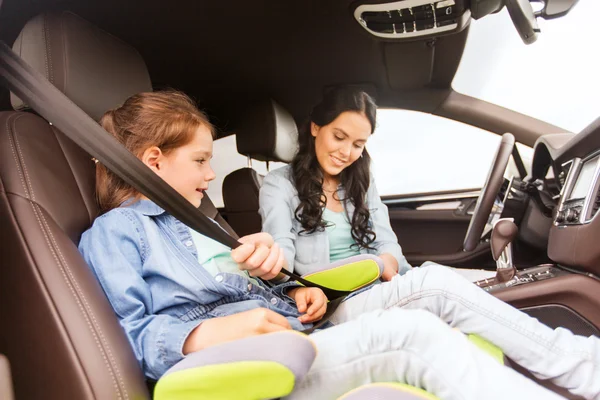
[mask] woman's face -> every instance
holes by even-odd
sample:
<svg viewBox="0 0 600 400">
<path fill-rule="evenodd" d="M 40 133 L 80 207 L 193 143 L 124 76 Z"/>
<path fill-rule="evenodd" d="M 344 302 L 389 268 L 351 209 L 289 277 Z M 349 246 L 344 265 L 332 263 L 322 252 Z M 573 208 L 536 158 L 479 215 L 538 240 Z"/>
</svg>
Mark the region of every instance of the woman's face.
<svg viewBox="0 0 600 400">
<path fill-rule="evenodd" d="M 196 131 L 193 138 L 189 143 L 170 152 L 166 155 L 155 146 L 145 151 L 142 160 L 172 187 L 197 208 L 198 208 L 211 180 L 215 179 L 215 174 L 210 165 L 213 148 L 213 140 L 210 132 L 205 126 L 200 126 Z"/>
<path fill-rule="evenodd" d="M 315 138 L 315 150 L 317 158 L 326 178 L 336 177 L 347 167 L 353 163 L 361 156 L 367 141 L 371 134 L 372 127 L 368 119 L 363 113 L 348 111 L 340 114 L 337 118 L 327 125 L 321 127 L 311 122 L 311 133 Z"/>
</svg>

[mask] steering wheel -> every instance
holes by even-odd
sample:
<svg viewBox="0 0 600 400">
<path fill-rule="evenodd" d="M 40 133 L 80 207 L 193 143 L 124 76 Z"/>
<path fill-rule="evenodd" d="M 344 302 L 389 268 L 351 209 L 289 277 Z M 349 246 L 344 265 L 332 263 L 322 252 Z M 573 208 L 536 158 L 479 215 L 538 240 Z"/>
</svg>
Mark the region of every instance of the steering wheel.
<svg viewBox="0 0 600 400">
<path fill-rule="evenodd" d="M 474 250 L 479 242 L 485 226 L 488 221 L 496 198 L 504 181 L 504 175 L 515 144 L 515 139 L 513 135 L 509 133 L 505 133 L 502 138 L 484 185 L 475 206 L 474 212 L 472 217 L 464 240 L 463 247 L 464 251 L 470 251 Z"/>
</svg>

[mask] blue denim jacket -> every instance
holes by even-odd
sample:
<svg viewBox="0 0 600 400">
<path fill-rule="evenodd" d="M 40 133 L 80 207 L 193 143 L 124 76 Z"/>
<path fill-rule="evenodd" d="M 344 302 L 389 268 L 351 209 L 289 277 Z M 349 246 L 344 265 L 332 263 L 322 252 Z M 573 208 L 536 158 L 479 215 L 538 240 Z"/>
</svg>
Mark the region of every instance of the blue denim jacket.
<svg viewBox="0 0 600 400">
<path fill-rule="evenodd" d="M 287 165 L 271 172 L 265 177 L 259 194 L 260 212 L 263 231 L 270 233 L 283 250 L 290 269 L 301 275 L 312 272 L 330 263 L 329 250 L 329 242 L 327 232 L 319 231 L 309 235 L 300 233 L 303 229 L 300 223 L 295 217 L 294 213 L 300 202 L 297 191 L 291 180 L 291 166 Z M 389 253 L 397 259 L 399 266 L 399 273 L 403 274 L 412 268 L 404 256 L 395 234 L 391 227 L 387 208 L 380 198 L 372 177 L 367 194 L 367 205 L 370 211 L 372 228 L 376 235 L 375 241 L 372 245 L 375 250 L 361 249 L 361 253 L 378 254 Z M 344 205 L 350 221 L 355 207 L 349 202 L 345 202 Z M 343 187 L 339 186 L 338 195 L 343 199 L 345 195 Z"/>
<path fill-rule="evenodd" d="M 293 300 L 285 295 L 285 291 L 297 283 L 287 283 L 270 288 L 263 284 L 256 286 L 240 275 L 222 273 L 213 277 L 197 262 L 197 252 L 189 228 L 149 200 L 141 200 L 130 205 L 115 209 L 97 218 L 92 227 L 83 234 L 79 246 L 79 250 L 95 274 L 119 319 L 137 358 L 147 377 L 157 380 L 169 368 L 183 358 L 182 347 L 189 333 L 204 320 L 215 317 L 225 316 L 261 307 L 268 308 L 286 317 L 294 330 L 303 330 L 312 326 L 298 322 L 299 313 Z"/>
</svg>

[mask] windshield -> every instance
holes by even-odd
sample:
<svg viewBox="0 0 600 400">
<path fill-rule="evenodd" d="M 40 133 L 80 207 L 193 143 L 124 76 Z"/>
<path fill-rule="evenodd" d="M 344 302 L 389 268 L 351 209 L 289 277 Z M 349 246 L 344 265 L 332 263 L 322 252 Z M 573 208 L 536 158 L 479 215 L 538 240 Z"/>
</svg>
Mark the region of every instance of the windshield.
<svg viewBox="0 0 600 400">
<path fill-rule="evenodd" d="M 600 1 L 587 0 L 579 2 L 565 17 L 547 21 L 538 19 L 541 31 L 537 41 L 531 45 L 524 45 L 513 25 L 506 9 L 471 23 L 469 36 L 461 63 L 453 82 L 453 88 L 457 91 L 525 114 L 573 132 L 578 132 L 599 116 L 598 97 L 600 90 L 600 59 L 597 48 L 600 30 L 596 16 L 600 15 Z"/>
</svg>

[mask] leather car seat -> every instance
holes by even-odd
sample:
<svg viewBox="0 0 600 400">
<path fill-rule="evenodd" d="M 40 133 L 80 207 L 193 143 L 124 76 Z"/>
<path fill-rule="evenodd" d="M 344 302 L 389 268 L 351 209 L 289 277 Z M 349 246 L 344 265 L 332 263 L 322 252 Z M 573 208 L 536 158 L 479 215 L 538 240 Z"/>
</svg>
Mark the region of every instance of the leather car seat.
<svg viewBox="0 0 600 400">
<path fill-rule="evenodd" d="M 15 111 L 0 112 L 0 251 L 4 257 L 0 275 L 0 320 L 3 328 L 0 337 L 0 351 L 10 359 L 16 399 L 137 399 L 150 397 L 144 377 L 127 340 L 100 286 L 77 250 L 80 234 L 89 227 L 98 213 L 94 195 L 95 167 L 91 157 L 45 120 L 30 112 L 21 100 L 12 95 L 11 101 Z M 152 90 L 148 71 L 139 53 L 127 44 L 69 12 L 37 16 L 25 25 L 13 47 L 25 61 L 45 76 L 88 114 L 97 119 L 135 93 Z M 207 214 L 223 223 L 215 208 L 207 201 L 202 201 Z"/>
<path fill-rule="evenodd" d="M 255 160 L 268 162 L 275 161 L 288 163 L 292 161 L 298 147 L 298 132 L 296 124 L 292 116 L 282 107 L 271 99 L 259 102 L 249 109 L 241 121 L 236 133 L 236 146 L 239 153 Z M 262 225 L 259 213 L 259 192 L 263 177 L 254 169 L 249 167 L 236 170 L 225 177 L 222 189 L 224 208 L 228 222 L 240 236 L 260 232 Z"/>
</svg>

